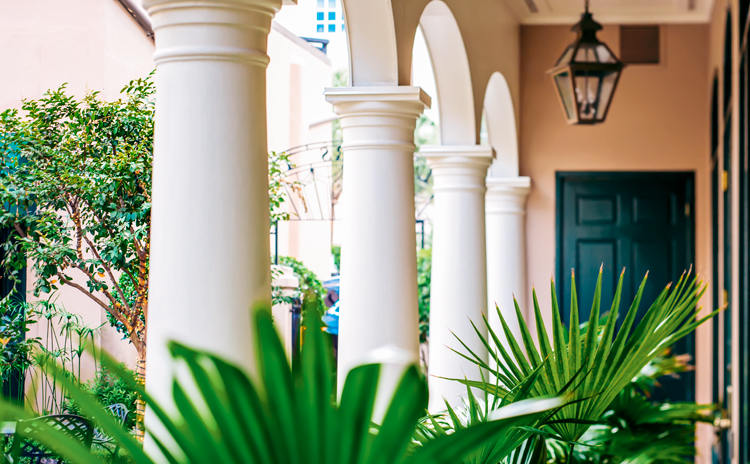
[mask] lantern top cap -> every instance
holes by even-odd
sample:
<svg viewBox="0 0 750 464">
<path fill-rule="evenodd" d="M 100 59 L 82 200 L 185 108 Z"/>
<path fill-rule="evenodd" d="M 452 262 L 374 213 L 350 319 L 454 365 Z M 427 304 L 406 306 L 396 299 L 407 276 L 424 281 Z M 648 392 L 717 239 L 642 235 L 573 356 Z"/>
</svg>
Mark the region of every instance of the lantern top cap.
<svg viewBox="0 0 750 464">
<path fill-rule="evenodd" d="M 589 12 L 587 7 L 587 11 L 583 13 L 579 22 L 574 25 L 571 30 L 579 34 L 580 37 L 591 40 L 592 39 L 599 41 L 596 37 L 597 32 L 603 29 L 602 25 L 593 19 L 593 15 Z"/>
</svg>

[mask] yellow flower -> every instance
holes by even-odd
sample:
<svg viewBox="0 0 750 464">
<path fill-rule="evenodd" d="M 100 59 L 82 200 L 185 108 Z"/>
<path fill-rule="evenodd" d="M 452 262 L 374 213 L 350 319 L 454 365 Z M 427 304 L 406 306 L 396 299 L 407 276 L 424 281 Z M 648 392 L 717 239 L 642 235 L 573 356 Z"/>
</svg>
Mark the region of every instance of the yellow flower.
<svg viewBox="0 0 750 464">
<path fill-rule="evenodd" d="M 0 344 L 4 347 L 9 343 L 11 339 L 10 338 L 6 338 L 0 337 Z"/>
<path fill-rule="evenodd" d="M 105 274 L 102 272 L 98 272 L 99 277 L 103 278 Z"/>
</svg>

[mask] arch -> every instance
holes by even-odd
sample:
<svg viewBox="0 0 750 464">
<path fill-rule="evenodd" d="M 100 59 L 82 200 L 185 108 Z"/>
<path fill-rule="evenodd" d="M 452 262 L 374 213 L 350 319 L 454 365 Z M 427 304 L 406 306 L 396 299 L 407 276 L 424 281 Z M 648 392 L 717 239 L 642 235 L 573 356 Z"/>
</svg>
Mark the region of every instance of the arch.
<svg viewBox="0 0 750 464">
<path fill-rule="evenodd" d="M 341 0 L 347 29 L 347 37 L 349 48 L 350 80 L 349 84 L 353 86 L 398 86 L 398 70 L 396 37 L 391 0 Z"/>
<path fill-rule="evenodd" d="M 434 97 L 438 102 L 441 141 L 443 145 L 473 145 L 477 143 L 477 133 L 474 106 L 474 97 L 468 58 L 461 33 L 455 18 L 447 4 L 440 0 L 433 0 L 424 9 L 419 22 L 431 59 L 437 91 Z"/>
<path fill-rule="evenodd" d="M 519 165 L 518 144 L 516 122 L 514 107 L 508 83 L 501 73 L 495 72 L 490 78 L 485 92 L 484 111 L 489 142 L 495 153 L 495 160 L 490 168 L 489 177 L 517 177 L 519 173 Z"/>
</svg>

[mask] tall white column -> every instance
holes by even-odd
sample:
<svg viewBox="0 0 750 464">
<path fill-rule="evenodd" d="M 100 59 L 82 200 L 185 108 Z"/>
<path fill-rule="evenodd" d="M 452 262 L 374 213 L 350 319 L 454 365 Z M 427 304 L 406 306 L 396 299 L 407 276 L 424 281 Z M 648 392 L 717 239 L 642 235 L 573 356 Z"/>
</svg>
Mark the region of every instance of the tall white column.
<svg viewBox="0 0 750 464">
<path fill-rule="evenodd" d="M 503 330 L 495 307 L 496 303 L 515 335 L 520 336 L 513 300 L 514 294 L 524 314 L 533 314 L 531 308 L 527 307 L 528 299 L 526 255 L 526 233 L 525 226 L 527 197 L 530 191 L 531 180 L 527 177 L 511 177 L 507 178 L 488 178 L 486 200 L 487 262 L 489 321 L 492 328 L 503 339 Z"/>
<path fill-rule="evenodd" d="M 204 0 L 197 2 L 178 0 L 145 0 L 144 4 L 153 22 L 156 40 L 155 52 L 157 101 L 155 136 L 152 229 L 148 331 L 147 387 L 158 400 L 168 402 L 171 397 L 172 364 L 167 349 L 167 341 L 174 340 L 215 353 L 250 370 L 254 365 L 251 311 L 255 304 L 270 305 L 270 265 L 266 122 L 266 47 L 272 19 L 282 0 Z"/>
<path fill-rule="evenodd" d="M 413 156 L 415 148 L 414 133 L 417 118 L 430 102 L 429 97 L 418 87 L 383 87 L 328 88 L 325 95 L 340 118 L 343 135 L 344 168 L 343 177 L 346 204 L 343 213 L 341 257 L 341 307 L 338 361 L 339 390 L 349 370 L 363 363 L 378 361 L 394 365 L 382 374 L 378 408 L 381 412 L 401 374 L 404 364 L 418 362 L 418 320 Z"/>
<path fill-rule="evenodd" d="M 430 411 L 445 410 L 444 398 L 453 405 L 460 404 L 460 396 L 466 396 L 466 386 L 443 378 L 480 380 L 479 367 L 455 354 L 450 348 L 464 351 L 456 337 L 460 338 L 477 354 L 486 358 L 487 353 L 471 325 L 472 320 L 480 330 L 484 326 L 481 315 L 487 311 L 487 288 L 485 234 L 485 178 L 492 159 L 491 147 L 473 146 L 446 146 L 422 147 L 420 151 L 427 159 L 432 170 L 434 198 L 429 360 Z"/>
</svg>

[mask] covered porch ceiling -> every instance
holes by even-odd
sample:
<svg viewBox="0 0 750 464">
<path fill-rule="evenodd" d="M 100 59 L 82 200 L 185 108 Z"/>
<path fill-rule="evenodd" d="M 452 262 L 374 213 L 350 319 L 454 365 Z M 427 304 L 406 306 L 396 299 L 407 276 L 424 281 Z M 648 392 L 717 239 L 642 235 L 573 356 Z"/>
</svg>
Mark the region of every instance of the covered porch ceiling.
<svg viewBox="0 0 750 464">
<path fill-rule="evenodd" d="M 699 23 L 708 21 L 714 0 L 590 0 L 590 8 L 598 22 L 606 23 L 633 24 L 674 23 Z M 584 8 L 584 0 L 509 0 L 518 13 L 523 24 L 574 24 L 579 18 Z"/>
</svg>

